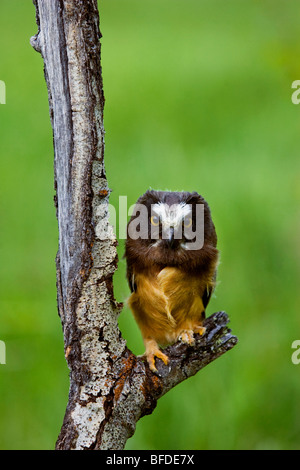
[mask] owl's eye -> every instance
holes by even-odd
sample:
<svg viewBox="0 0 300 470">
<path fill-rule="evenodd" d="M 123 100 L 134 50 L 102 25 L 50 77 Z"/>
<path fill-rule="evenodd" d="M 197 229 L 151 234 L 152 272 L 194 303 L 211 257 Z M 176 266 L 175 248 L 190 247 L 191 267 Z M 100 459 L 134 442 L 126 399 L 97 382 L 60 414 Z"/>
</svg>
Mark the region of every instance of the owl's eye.
<svg viewBox="0 0 300 470">
<path fill-rule="evenodd" d="M 188 217 L 184 219 L 184 225 L 186 228 L 190 228 L 192 225 L 192 218 L 190 217 Z"/>
<path fill-rule="evenodd" d="M 154 226 L 158 226 L 159 224 L 159 217 L 155 215 L 153 216 L 152 216 L 150 220 L 151 220 L 151 224 Z"/>
</svg>

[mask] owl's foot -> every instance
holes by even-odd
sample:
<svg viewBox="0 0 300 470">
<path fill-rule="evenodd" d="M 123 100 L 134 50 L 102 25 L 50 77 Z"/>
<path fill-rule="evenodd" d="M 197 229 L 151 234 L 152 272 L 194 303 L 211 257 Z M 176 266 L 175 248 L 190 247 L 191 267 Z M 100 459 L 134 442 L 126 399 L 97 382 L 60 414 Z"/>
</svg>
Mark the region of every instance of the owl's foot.
<svg viewBox="0 0 300 470">
<path fill-rule="evenodd" d="M 164 363 L 166 366 L 169 362 L 169 359 L 159 348 L 155 340 L 149 340 L 145 342 L 146 346 L 145 356 L 149 365 L 150 370 L 153 372 L 158 372 L 156 367 L 155 364 L 155 358 L 157 358 L 161 359 Z"/>
<path fill-rule="evenodd" d="M 158 349 L 152 352 L 148 352 L 146 355 L 147 361 L 149 365 L 150 370 L 153 372 L 158 372 L 156 367 L 155 364 L 155 358 L 160 358 L 164 363 L 166 366 L 169 362 L 169 358 L 163 353 Z"/>
<path fill-rule="evenodd" d="M 201 336 L 206 332 L 206 328 L 201 326 L 198 326 L 194 327 L 194 333 L 199 334 Z"/>
<path fill-rule="evenodd" d="M 193 330 L 187 329 L 183 330 L 182 330 L 178 338 L 183 342 L 191 346 L 194 345 L 195 341 L 194 339 Z"/>
</svg>

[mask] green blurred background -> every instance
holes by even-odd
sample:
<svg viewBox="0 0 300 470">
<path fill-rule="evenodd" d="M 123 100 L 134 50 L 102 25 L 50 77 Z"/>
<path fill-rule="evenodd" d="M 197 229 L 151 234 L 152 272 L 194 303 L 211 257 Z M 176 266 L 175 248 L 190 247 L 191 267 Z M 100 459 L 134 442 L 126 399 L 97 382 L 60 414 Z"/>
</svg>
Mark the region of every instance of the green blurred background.
<svg viewBox="0 0 300 470">
<path fill-rule="evenodd" d="M 178 386 L 160 400 L 154 413 L 138 422 L 135 435 L 128 441 L 126 449 L 300 449 L 300 367 L 291 363 L 292 341 L 300 338 L 299 299 L 300 250 L 299 246 L 300 216 L 300 107 L 291 103 L 291 83 L 300 77 L 299 1 L 255 0 L 101 0 L 102 62 L 105 94 L 106 164 L 109 184 L 112 189 L 111 203 L 117 205 L 119 195 L 127 195 L 130 206 L 147 188 L 199 191 L 210 204 L 218 235 L 221 258 L 218 287 L 207 313 L 225 309 L 230 316 L 232 329 L 239 339 L 239 345 L 192 378 Z M 56 307 L 55 262 L 58 235 L 54 206 L 52 137 L 42 59 L 29 45 L 29 37 L 36 33 L 35 10 L 30 0 L 0 0 L 0 78 L 7 86 L 7 105 L 0 105 L 0 210 L 1 214 L 0 315 L 0 339 L 6 343 L 7 365 L 0 365 L 0 449 L 53 449 L 63 419 L 68 393 L 68 370 L 64 358 L 61 326 Z M 144 352 L 141 337 L 128 309 L 124 308 L 120 318 L 120 327 L 129 347 L 137 354 Z M 120 262 L 115 278 L 115 293 L 118 301 L 125 301 L 129 293 L 125 280 L 122 239 L 119 246 Z"/>
</svg>

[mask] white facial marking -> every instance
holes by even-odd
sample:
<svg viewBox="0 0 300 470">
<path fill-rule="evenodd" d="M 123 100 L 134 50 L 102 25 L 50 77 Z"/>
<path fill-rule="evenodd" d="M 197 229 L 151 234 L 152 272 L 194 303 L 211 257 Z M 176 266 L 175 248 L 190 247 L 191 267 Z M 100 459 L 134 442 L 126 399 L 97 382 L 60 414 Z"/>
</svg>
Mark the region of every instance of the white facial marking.
<svg viewBox="0 0 300 470">
<path fill-rule="evenodd" d="M 152 211 L 160 218 L 163 229 L 164 228 L 174 227 L 176 229 L 181 225 L 183 220 L 187 215 L 191 214 L 191 205 L 187 205 L 186 203 L 174 204 L 171 207 L 167 204 L 161 203 L 157 203 L 152 206 Z"/>
</svg>

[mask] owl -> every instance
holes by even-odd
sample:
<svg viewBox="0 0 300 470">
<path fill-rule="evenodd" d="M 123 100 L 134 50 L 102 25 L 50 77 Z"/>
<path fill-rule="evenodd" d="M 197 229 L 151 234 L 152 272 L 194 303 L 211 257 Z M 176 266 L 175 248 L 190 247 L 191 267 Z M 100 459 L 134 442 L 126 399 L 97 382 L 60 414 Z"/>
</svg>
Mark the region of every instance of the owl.
<svg viewBox="0 0 300 470">
<path fill-rule="evenodd" d="M 157 373 L 156 358 L 160 358 L 166 365 L 169 361 L 167 355 L 160 349 L 179 340 L 190 345 L 194 344 L 196 334 L 204 335 L 205 331 L 203 324 L 205 317 L 205 310 L 215 287 L 218 259 L 217 238 L 208 203 L 196 192 L 174 192 L 149 190 L 138 199 L 127 227 L 127 237 L 125 245 L 125 256 L 127 264 L 127 277 L 131 293 L 128 303 L 142 334 L 145 347 L 145 355 L 151 370 Z"/>
</svg>

